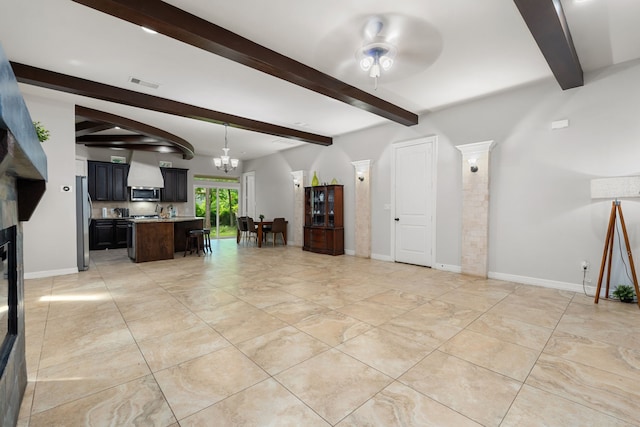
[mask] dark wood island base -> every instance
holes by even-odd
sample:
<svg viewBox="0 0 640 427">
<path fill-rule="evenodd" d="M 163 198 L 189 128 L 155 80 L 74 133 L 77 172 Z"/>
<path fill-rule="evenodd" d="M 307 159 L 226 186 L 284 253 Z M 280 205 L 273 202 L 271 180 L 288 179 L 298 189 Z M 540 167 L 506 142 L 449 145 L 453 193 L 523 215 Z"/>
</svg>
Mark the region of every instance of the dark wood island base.
<svg viewBox="0 0 640 427">
<path fill-rule="evenodd" d="M 136 263 L 143 262 L 173 259 L 175 252 L 184 250 L 186 242 L 186 234 L 187 230 L 203 228 L 203 219 L 190 217 L 186 218 L 152 219 L 131 220 L 130 237 L 128 240 L 128 249 L 129 257 Z"/>
</svg>

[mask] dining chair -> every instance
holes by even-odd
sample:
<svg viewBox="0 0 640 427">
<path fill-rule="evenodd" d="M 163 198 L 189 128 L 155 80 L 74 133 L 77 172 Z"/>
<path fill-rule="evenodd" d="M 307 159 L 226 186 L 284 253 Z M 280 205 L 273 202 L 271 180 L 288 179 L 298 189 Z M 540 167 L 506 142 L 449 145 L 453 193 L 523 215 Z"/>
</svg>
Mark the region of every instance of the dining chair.
<svg viewBox="0 0 640 427">
<path fill-rule="evenodd" d="M 254 222 L 252 217 L 246 217 L 247 229 L 247 235 L 249 239 L 255 239 L 256 245 L 257 243 L 257 238 L 258 234 L 257 231 L 257 227 Z"/>
<path fill-rule="evenodd" d="M 287 226 L 285 218 L 274 218 L 273 222 L 270 229 L 268 233 L 273 235 L 273 247 L 276 243 L 276 237 L 279 233 L 281 235 L 283 244 L 285 244 L 284 234 L 286 231 L 286 226 Z"/>
<path fill-rule="evenodd" d="M 242 242 L 243 238 L 245 241 L 248 237 L 247 230 L 248 232 L 247 222 L 247 218 L 246 216 L 242 216 L 237 218 L 237 228 L 240 234 L 240 242 Z"/>
</svg>

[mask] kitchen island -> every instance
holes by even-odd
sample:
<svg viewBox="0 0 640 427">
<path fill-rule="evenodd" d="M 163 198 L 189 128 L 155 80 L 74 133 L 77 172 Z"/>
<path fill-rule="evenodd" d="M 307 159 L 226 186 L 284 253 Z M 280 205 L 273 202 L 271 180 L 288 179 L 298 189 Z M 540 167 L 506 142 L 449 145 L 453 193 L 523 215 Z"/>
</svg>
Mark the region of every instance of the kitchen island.
<svg viewBox="0 0 640 427">
<path fill-rule="evenodd" d="M 129 223 L 127 243 L 129 256 L 135 263 L 169 259 L 173 259 L 175 252 L 184 250 L 186 242 L 186 234 L 187 230 L 203 228 L 204 218 L 196 217 L 174 217 L 172 218 L 132 218 L 128 219 Z"/>
</svg>

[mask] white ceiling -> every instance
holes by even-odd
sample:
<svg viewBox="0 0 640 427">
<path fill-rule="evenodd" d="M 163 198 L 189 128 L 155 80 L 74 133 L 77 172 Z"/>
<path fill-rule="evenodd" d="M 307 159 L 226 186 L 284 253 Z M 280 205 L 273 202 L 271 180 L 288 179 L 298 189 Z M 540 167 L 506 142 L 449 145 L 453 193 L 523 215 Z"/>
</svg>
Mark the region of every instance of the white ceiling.
<svg viewBox="0 0 640 427">
<path fill-rule="evenodd" d="M 425 113 L 468 100 L 551 77 L 551 72 L 513 1 L 505 0 L 367 0 L 326 0 L 313 2 L 296 0 L 167 0 L 173 5 L 417 114 Z M 147 34 L 137 26 L 68 0 L 0 0 L 0 42 L 8 58 L 12 61 L 282 126 L 332 137 L 384 123 L 388 120 L 164 36 Z M 561 0 L 578 55 L 585 72 L 640 57 L 640 0 Z M 185 139 L 194 146 L 197 155 L 218 156 L 224 143 L 224 127 L 198 121 L 20 84 L 24 93 L 70 100 L 76 104 L 119 115 L 157 127 Z M 373 80 L 359 69 L 355 56 L 366 20 L 372 16 L 389 17 L 395 24 L 398 56 L 392 70 L 381 77 L 378 88 L 374 90 Z M 229 128 L 230 155 L 246 160 L 259 157 L 302 143 L 258 133 Z M 129 83 L 130 76 L 161 85 L 157 90 Z M 421 63 L 416 62 L 415 52 L 426 52 L 431 56 Z"/>
</svg>

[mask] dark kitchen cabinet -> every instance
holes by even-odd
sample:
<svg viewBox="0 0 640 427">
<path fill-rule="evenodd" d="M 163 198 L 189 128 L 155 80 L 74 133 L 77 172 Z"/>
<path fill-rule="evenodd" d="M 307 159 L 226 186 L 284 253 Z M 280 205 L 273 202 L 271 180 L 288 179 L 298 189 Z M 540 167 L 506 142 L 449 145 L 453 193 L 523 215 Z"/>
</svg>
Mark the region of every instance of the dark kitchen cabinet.
<svg viewBox="0 0 640 427">
<path fill-rule="evenodd" d="M 303 250 L 326 254 L 335 255 L 344 254 L 343 202 L 343 185 L 326 185 L 326 186 L 305 187 L 305 217 Z"/>
<path fill-rule="evenodd" d="M 110 219 L 95 219 L 91 221 L 90 230 L 90 250 L 96 250 L 107 249 L 111 248 L 113 244 L 114 228 L 114 222 Z"/>
<path fill-rule="evenodd" d="M 127 247 L 127 235 L 128 225 L 129 221 L 123 220 L 115 220 L 114 231 L 114 238 L 113 243 L 116 248 L 123 248 Z"/>
<path fill-rule="evenodd" d="M 88 161 L 88 175 L 89 193 L 93 201 L 128 201 L 127 181 L 129 166 L 128 164 L 123 164 L 92 161 Z"/>
<path fill-rule="evenodd" d="M 188 169 L 172 168 L 160 168 L 164 179 L 164 187 L 161 191 L 161 202 L 187 202 L 188 198 L 187 175 Z"/>
<path fill-rule="evenodd" d="M 110 163 L 88 161 L 88 175 L 89 193 L 92 200 L 97 201 L 106 201 L 110 200 L 110 178 L 112 171 Z"/>
<path fill-rule="evenodd" d="M 128 221 L 117 219 L 95 219 L 91 221 L 90 230 L 90 250 L 113 249 L 127 247 L 127 233 Z"/>
<path fill-rule="evenodd" d="M 110 200 L 117 201 L 128 201 L 127 181 L 129 169 L 129 164 L 112 164 L 112 199 Z"/>
</svg>

